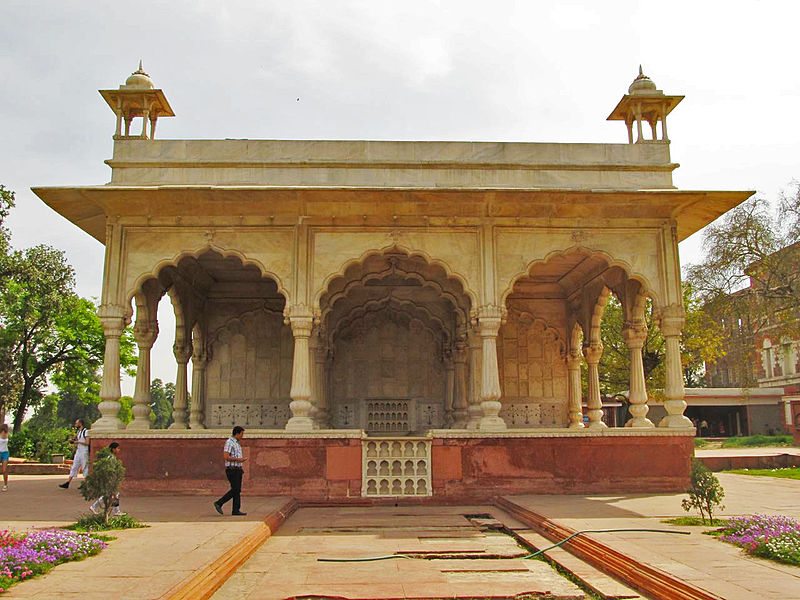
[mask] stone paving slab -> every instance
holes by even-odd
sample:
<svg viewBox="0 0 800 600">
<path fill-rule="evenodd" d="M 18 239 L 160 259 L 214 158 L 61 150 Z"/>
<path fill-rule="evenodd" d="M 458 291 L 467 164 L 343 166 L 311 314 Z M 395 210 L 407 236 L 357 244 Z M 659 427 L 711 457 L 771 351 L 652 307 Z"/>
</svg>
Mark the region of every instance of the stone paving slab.
<svg viewBox="0 0 800 600">
<path fill-rule="evenodd" d="M 494 554 L 516 556 L 525 552 L 512 537 L 498 532 L 482 531 L 462 515 L 489 512 L 513 527 L 525 527 L 520 522 L 493 506 L 426 506 L 422 507 L 306 508 L 298 510 L 213 596 L 214 600 L 265 600 L 290 598 L 305 595 L 320 595 L 356 599 L 490 597 L 510 597 L 527 592 L 552 593 L 555 598 L 585 598 L 583 592 L 544 562 L 515 559 L 393 559 L 384 561 L 339 563 L 319 562 L 320 557 L 336 558 L 340 557 L 361 558 L 409 551 L 468 553 L 472 555 Z M 452 531 L 471 532 L 471 538 L 436 539 L 434 543 L 421 537 L 437 527 L 447 527 L 445 535 Z M 350 528 L 349 535 L 330 536 L 327 530 Z"/>
<path fill-rule="evenodd" d="M 244 498 L 242 507 L 250 513 L 247 517 L 221 517 L 212 509 L 210 497 L 201 496 L 155 497 L 123 497 L 122 508 L 137 518 L 150 524 L 149 528 L 109 532 L 118 539 L 109 543 L 109 547 L 98 555 L 85 560 L 62 564 L 43 577 L 16 584 L 2 598 L 30 598 L 51 600 L 55 598 L 81 598 L 85 600 L 116 598 L 135 600 L 149 600 L 159 598 L 215 559 L 249 533 L 264 516 L 285 502 L 285 498 Z M 58 527 L 75 521 L 77 516 L 86 512 L 87 503 L 81 498 L 76 484 L 66 491 L 56 487 L 64 478 L 59 476 L 22 476 L 11 479 L 8 493 L 0 493 L 0 529 L 24 530 L 30 527 Z"/>
<path fill-rule="evenodd" d="M 669 528 L 692 531 L 690 536 L 638 533 L 588 534 L 593 538 L 638 560 L 661 569 L 729 600 L 763 600 L 800 598 L 800 568 L 748 556 L 738 548 L 701 534 L 702 528 L 683 528 L 663 524 L 660 520 L 687 515 L 679 504 L 686 494 L 580 496 L 528 495 L 509 496 L 510 500 L 573 530 L 617 528 Z M 726 508 L 719 516 L 760 513 L 781 514 L 800 520 L 800 481 L 719 473 L 718 477 L 726 493 L 724 500 Z"/>
</svg>

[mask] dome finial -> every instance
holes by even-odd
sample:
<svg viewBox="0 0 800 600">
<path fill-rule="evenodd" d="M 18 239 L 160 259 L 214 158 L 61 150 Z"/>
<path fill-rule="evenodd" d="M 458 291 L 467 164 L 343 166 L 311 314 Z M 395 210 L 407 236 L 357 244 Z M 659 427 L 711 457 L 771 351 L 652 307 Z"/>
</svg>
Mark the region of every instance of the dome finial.
<svg viewBox="0 0 800 600">
<path fill-rule="evenodd" d="M 639 66 L 639 77 L 642 77 L 643 75 L 643 71 L 641 63 Z M 141 60 L 140 62 L 140 70 L 141 68 Z"/>
<path fill-rule="evenodd" d="M 143 68 L 142 59 L 139 60 L 139 65 L 138 70 L 139 72 L 143 72 Z M 640 66 L 640 74 L 641 72 L 641 64 Z"/>
<path fill-rule="evenodd" d="M 143 63 L 140 58 L 138 70 L 132 73 L 127 79 L 123 87 L 127 88 L 131 88 L 154 89 L 154 85 L 148 74 L 143 69 Z"/>
</svg>

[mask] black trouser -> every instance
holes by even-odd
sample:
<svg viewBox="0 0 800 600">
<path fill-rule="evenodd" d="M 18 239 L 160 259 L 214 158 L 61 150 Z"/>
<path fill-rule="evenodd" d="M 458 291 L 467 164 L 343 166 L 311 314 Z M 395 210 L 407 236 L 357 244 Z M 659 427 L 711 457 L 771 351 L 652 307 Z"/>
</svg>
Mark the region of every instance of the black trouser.
<svg viewBox="0 0 800 600">
<path fill-rule="evenodd" d="M 243 469 L 235 467 L 226 467 L 226 475 L 231 487 L 229 491 L 217 501 L 218 506 L 224 505 L 227 501 L 232 499 L 233 501 L 232 513 L 236 513 L 240 512 L 241 497 L 240 497 L 243 473 Z"/>
</svg>

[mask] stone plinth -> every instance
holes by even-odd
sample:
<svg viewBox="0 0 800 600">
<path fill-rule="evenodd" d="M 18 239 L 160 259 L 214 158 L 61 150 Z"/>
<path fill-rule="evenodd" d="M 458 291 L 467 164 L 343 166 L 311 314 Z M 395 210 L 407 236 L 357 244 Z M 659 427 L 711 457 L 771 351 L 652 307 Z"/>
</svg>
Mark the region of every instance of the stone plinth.
<svg viewBox="0 0 800 600">
<path fill-rule="evenodd" d="M 686 490 L 693 447 L 691 432 L 636 431 L 612 429 L 595 431 L 551 430 L 546 432 L 514 431 L 482 435 L 475 432 L 438 430 L 430 434 L 432 497 L 414 498 L 414 502 L 487 501 L 498 495 L 517 493 L 611 493 L 674 492 Z M 397 501 L 403 498 L 362 498 L 362 441 L 382 438 L 362 438 L 361 432 L 320 431 L 297 436 L 279 432 L 248 431 L 243 443 L 245 456 L 243 488 L 245 495 L 289 495 L 301 502 L 364 502 Z M 218 494 L 226 489 L 221 448 L 228 434 L 222 431 L 206 430 L 196 433 L 162 432 L 124 432 L 105 439 L 99 432 L 93 438 L 93 451 L 116 439 L 121 443 L 121 457 L 128 471 L 124 486 L 125 494 Z"/>
</svg>

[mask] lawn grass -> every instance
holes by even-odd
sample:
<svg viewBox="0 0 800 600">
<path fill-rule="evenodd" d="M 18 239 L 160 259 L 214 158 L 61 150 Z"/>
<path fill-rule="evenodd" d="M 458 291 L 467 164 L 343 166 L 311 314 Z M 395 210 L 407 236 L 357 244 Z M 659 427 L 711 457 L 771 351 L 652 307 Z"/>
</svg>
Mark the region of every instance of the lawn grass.
<svg viewBox="0 0 800 600">
<path fill-rule="evenodd" d="M 694 438 L 694 447 L 697 448 L 702 448 L 708 445 L 708 441 L 702 438 L 696 438 L 698 437 Z"/>
<path fill-rule="evenodd" d="M 125 514 L 109 517 L 108 523 L 103 523 L 102 515 L 96 515 L 90 514 L 82 517 L 75 523 L 63 528 L 74 531 L 94 533 L 93 532 L 147 527 L 147 525 L 138 521 L 129 515 Z M 103 536 L 96 536 L 99 540 Z"/>
<path fill-rule="evenodd" d="M 763 447 L 785 447 L 793 445 L 793 437 L 790 435 L 776 435 L 772 436 L 762 435 L 755 435 L 753 436 L 742 436 L 727 438 L 722 443 L 723 448 Z"/>
<path fill-rule="evenodd" d="M 786 468 L 762 469 L 736 469 L 725 471 L 727 473 L 740 474 L 744 475 L 759 476 L 782 478 L 800 480 L 800 467 L 788 467 Z"/>
<path fill-rule="evenodd" d="M 723 527 L 728 524 L 728 520 L 724 519 L 714 518 L 712 522 L 704 521 L 699 517 L 687 516 L 670 519 L 661 520 L 661 523 L 680 526 L 695 526 L 718 527 Z"/>
</svg>

